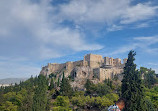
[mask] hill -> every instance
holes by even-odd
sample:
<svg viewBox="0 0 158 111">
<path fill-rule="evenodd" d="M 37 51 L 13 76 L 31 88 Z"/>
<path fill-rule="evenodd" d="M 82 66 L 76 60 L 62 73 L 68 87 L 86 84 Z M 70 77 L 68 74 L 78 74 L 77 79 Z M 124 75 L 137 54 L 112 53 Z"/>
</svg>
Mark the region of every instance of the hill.
<svg viewBox="0 0 158 111">
<path fill-rule="evenodd" d="M 8 78 L 4 79 L 0 79 L 0 84 L 15 84 L 15 83 L 19 84 L 21 80 L 22 81 L 25 81 L 29 78 Z"/>
</svg>

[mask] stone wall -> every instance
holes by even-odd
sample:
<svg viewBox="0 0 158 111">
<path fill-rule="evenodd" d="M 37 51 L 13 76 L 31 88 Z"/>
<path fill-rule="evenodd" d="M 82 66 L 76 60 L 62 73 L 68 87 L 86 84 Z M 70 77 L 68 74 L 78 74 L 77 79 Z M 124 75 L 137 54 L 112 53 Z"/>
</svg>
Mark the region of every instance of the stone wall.
<svg viewBox="0 0 158 111">
<path fill-rule="evenodd" d="M 93 68 L 101 67 L 104 61 L 103 57 L 100 55 L 90 54 L 86 54 L 88 55 L 84 56 L 84 61 L 87 61 L 88 62 L 88 66 L 92 67 Z"/>
<path fill-rule="evenodd" d="M 62 64 L 50 63 L 47 66 L 43 67 L 40 73 L 40 74 L 47 75 L 47 76 L 52 73 L 54 73 L 58 74 L 58 78 L 59 76 L 60 78 L 64 71 L 66 77 L 70 76 L 70 75 L 76 78 L 75 81 L 78 81 L 79 83 L 83 83 L 79 80 L 88 79 L 92 79 L 96 82 L 95 77 L 101 82 L 108 78 L 111 79 L 115 76 L 113 75 L 121 74 L 123 71 L 124 66 L 127 61 L 127 59 L 125 59 L 123 60 L 123 64 L 121 63 L 121 59 L 117 58 L 115 59 L 111 57 L 104 57 L 104 58 L 100 55 L 90 54 L 86 54 L 88 55 L 85 55 L 83 60 L 72 62 L 67 62 Z"/>
<path fill-rule="evenodd" d="M 106 79 L 113 79 L 115 75 L 121 74 L 123 71 L 123 69 L 115 68 L 110 69 L 100 68 L 97 68 L 93 69 L 94 78 L 95 77 L 97 77 L 98 78 L 100 82 L 102 82 Z"/>
<path fill-rule="evenodd" d="M 59 72 L 63 69 L 66 68 L 66 63 L 61 64 L 53 63 L 48 63 L 48 65 L 44 67 L 42 67 L 42 69 L 40 73 L 40 74 L 47 75 L 52 74 L 50 73 L 55 73 Z"/>
<path fill-rule="evenodd" d="M 113 62 L 114 66 L 120 66 L 121 64 L 121 59 L 117 58 L 113 60 L 115 61 Z"/>
</svg>

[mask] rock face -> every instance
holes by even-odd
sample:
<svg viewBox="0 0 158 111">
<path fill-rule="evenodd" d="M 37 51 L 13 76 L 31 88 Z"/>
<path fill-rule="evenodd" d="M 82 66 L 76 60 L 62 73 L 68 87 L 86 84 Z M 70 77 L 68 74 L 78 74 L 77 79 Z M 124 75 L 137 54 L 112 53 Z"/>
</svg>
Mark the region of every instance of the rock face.
<svg viewBox="0 0 158 111">
<path fill-rule="evenodd" d="M 86 80 L 89 79 L 93 81 L 94 83 L 103 82 L 104 80 L 109 78 L 110 79 L 115 78 L 113 77 L 117 76 L 120 78 L 121 78 L 120 75 L 123 71 L 123 67 L 124 67 L 127 60 L 128 59 L 124 59 L 123 62 L 124 63 L 121 63 L 121 59 L 117 58 L 115 59 L 111 57 L 104 57 L 104 58 L 100 55 L 90 54 L 86 54 L 88 55 L 85 55 L 83 60 L 72 62 L 67 62 L 62 64 L 52 63 L 48 63 L 48 65 L 42 68 L 41 72 L 39 73 L 45 75 L 45 76 L 54 75 L 61 80 L 62 78 L 62 74 L 64 73 L 66 78 L 67 77 L 72 78 L 73 80 L 71 84 L 74 87 L 83 88 L 83 84 L 84 85 Z"/>
</svg>

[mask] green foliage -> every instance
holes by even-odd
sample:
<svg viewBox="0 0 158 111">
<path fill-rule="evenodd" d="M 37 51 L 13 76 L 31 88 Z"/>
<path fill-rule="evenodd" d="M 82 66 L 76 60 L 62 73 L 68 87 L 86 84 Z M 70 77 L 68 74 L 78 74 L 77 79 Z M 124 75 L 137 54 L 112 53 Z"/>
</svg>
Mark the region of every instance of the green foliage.
<svg viewBox="0 0 158 111">
<path fill-rule="evenodd" d="M 147 111 L 156 111 L 156 110 L 153 105 L 149 97 L 146 97 L 145 99 L 145 103 L 147 104 L 145 104 L 147 108 Z"/>
<path fill-rule="evenodd" d="M 94 90 L 94 85 L 88 78 L 84 87 L 86 88 L 86 94 L 90 95 L 91 94 L 95 92 L 93 92 Z"/>
<path fill-rule="evenodd" d="M 54 79 L 52 78 L 50 83 L 49 90 L 53 90 L 51 89 L 55 88 Z"/>
<path fill-rule="evenodd" d="M 100 108 L 100 109 L 103 108 L 107 107 L 115 103 L 111 100 L 110 100 L 105 96 L 104 95 L 101 99 L 101 97 L 97 97 L 96 100 L 96 106 Z"/>
<path fill-rule="evenodd" d="M 95 84 L 88 79 L 87 80 L 87 81 L 85 85 L 86 90 L 86 94 L 89 95 L 103 96 L 104 95 L 111 92 L 111 90 L 109 86 L 105 83 L 103 83 Z"/>
<path fill-rule="evenodd" d="M 64 73 L 63 76 L 60 87 L 60 92 L 62 96 L 70 96 L 68 97 L 72 96 L 72 89 L 68 79 L 64 77 Z"/>
<path fill-rule="evenodd" d="M 8 101 L 7 100 L 4 104 L 3 103 L 1 107 L 0 105 L 0 110 L 3 111 L 18 111 L 18 106 L 13 104 L 12 102 Z"/>
<path fill-rule="evenodd" d="M 49 75 L 49 78 L 56 78 L 56 74 L 52 73 Z"/>
<path fill-rule="evenodd" d="M 116 102 L 119 98 L 120 97 L 116 94 L 114 93 L 111 93 L 104 95 L 110 100 L 114 102 Z"/>
<path fill-rule="evenodd" d="M 130 52 L 128 60 L 124 69 L 124 78 L 122 82 L 122 90 L 120 83 L 118 85 L 117 76 L 113 81 L 109 79 L 105 80 L 105 82 L 101 83 L 95 84 L 88 79 L 85 85 L 86 91 L 81 91 L 75 90 L 73 91 L 69 82 L 73 80 L 70 77 L 66 79 L 64 74 L 58 78 L 56 78 L 54 73 L 48 78 L 51 79 L 51 82 L 48 90 L 48 81 L 46 77 L 41 75 L 34 78 L 32 77 L 24 82 L 20 82 L 20 85 L 16 84 L 8 87 L 0 87 L 0 111 L 70 111 L 75 110 L 73 111 L 84 110 L 106 110 L 109 106 L 114 104 L 119 98 L 118 93 L 122 91 L 122 96 L 127 99 L 127 106 L 126 110 L 131 111 L 154 111 L 158 110 L 158 86 L 154 85 L 153 81 L 155 78 L 155 73 L 153 70 L 141 67 L 139 72 L 136 70 L 136 66 L 133 61 L 134 61 L 134 52 Z M 140 77 L 141 74 L 144 74 L 144 82 L 145 86 L 143 86 Z M 58 79 L 62 77 L 62 81 Z"/>
<path fill-rule="evenodd" d="M 140 67 L 140 71 L 142 75 L 143 77 L 144 75 L 144 85 L 149 88 L 153 88 L 152 87 L 156 82 L 156 74 L 154 70 L 145 68 L 144 67 Z"/>
<path fill-rule="evenodd" d="M 19 108 L 20 111 L 32 111 L 33 99 L 33 92 L 28 91 L 24 94 L 23 95 L 23 100 L 20 107 Z"/>
<path fill-rule="evenodd" d="M 45 111 L 47 103 L 47 94 L 46 93 L 48 88 L 46 87 L 48 87 L 47 84 L 47 80 L 45 76 L 41 75 L 39 75 L 38 80 L 38 86 L 35 90 L 35 93 L 33 99 L 33 111 Z"/>
<path fill-rule="evenodd" d="M 110 87 L 105 84 L 101 83 L 94 85 L 94 89 L 93 87 L 94 91 L 96 91 L 96 94 L 98 94 L 98 96 L 102 96 L 107 94 L 111 92 L 111 91 Z"/>
<path fill-rule="evenodd" d="M 72 111 L 72 109 L 71 108 L 67 108 L 59 106 L 55 107 L 54 106 L 52 110 L 55 111 Z"/>
<path fill-rule="evenodd" d="M 70 102 L 68 97 L 66 96 L 58 96 L 56 99 L 56 101 L 54 103 L 55 106 L 58 106 L 69 107 Z"/>
<path fill-rule="evenodd" d="M 60 81 L 58 77 L 57 87 L 61 86 L 60 85 Z"/>
<path fill-rule="evenodd" d="M 115 103 L 113 102 L 118 100 L 118 95 L 111 93 L 113 94 L 108 94 L 101 97 L 100 96 L 96 97 L 92 97 L 88 96 L 85 97 L 85 96 L 72 97 L 71 101 L 73 105 L 73 106 L 77 106 L 83 109 L 86 108 L 92 109 L 95 108 L 104 109 L 104 108 L 109 106 Z"/>
<path fill-rule="evenodd" d="M 133 57 L 137 54 L 133 51 L 130 51 L 128 55 L 128 59 L 126 65 L 125 63 L 124 72 L 124 76 L 122 82 L 122 97 L 126 99 L 127 100 L 126 104 L 125 111 L 146 111 L 147 109 L 144 104 L 145 104 L 145 102 L 143 88 L 140 75 L 138 71 L 137 69 L 136 71 L 136 64 L 134 64 L 134 62 L 135 58 Z"/>
<path fill-rule="evenodd" d="M 146 88 L 145 91 L 146 99 L 147 97 L 150 101 L 150 103 L 151 101 L 154 106 L 153 107 L 157 109 L 158 109 L 158 86 L 156 86 L 151 89 Z"/>
<path fill-rule="evenodd" d="M 82 96 L 84 96 L 85 92 L 83 91 L 74 91 L 73 94 L 73 96 L 77 97 Z"/>
<path fill-rule="evenodd" d="M 58 96 L 53 104 L 53 111 L 71 111 L 70 107 L 69 109 L 70 102 L 68 97 L 66 96 Z"/>
</svg>

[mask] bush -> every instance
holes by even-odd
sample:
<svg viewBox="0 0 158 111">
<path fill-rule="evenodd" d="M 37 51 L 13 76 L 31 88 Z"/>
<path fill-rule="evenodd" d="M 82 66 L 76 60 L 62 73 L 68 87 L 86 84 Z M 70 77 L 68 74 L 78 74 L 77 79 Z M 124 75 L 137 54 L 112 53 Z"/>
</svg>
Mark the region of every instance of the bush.
<svg viewBox="0 0 158 111">
<path fill-rule="evenodd" d="M 70 104 L 69 98 L 66 96 L 58 96 L 53 104 L 55 106 L 60 106 L 68 108 Z"/>
<path fill-rule="evenodd" d="M 72 109 L 59 106 L 55 107 L 53 107 L 53 111 L 72 111 Z"/>
</svg>

